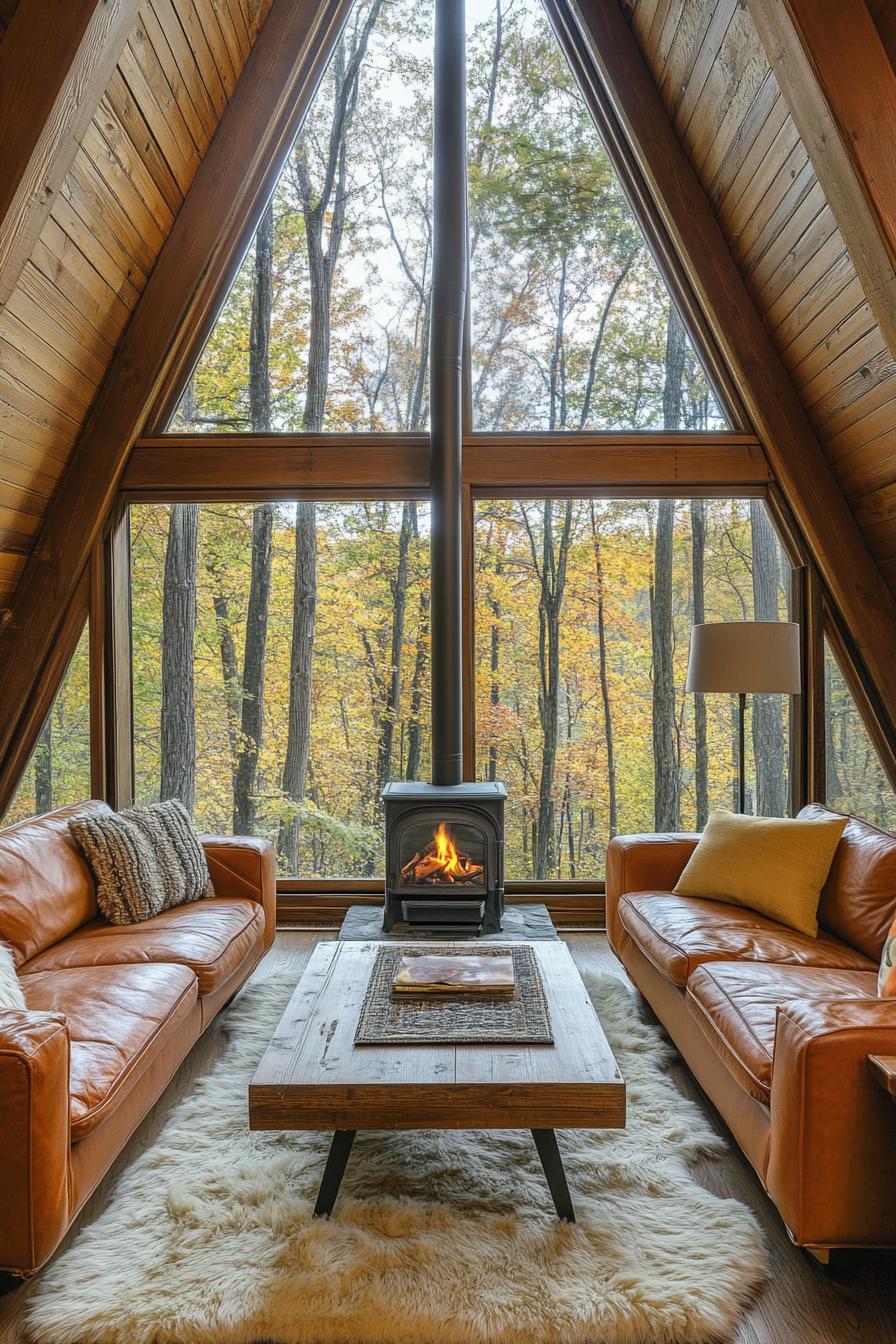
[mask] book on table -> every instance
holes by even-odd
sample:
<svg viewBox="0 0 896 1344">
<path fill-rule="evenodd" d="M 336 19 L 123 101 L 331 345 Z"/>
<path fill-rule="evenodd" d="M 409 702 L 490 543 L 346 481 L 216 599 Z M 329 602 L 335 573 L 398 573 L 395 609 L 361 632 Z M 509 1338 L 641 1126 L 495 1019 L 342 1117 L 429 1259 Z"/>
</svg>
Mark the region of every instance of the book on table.
<svg viewBox="0 0 896 1344">
<path fill-rule="evenodd" d="M 512 956 L 445 955 L 428 954 L 417 956 L 400 956 L 392 984 L 393 994 L 474 994 L 509 996 L 513 994 L 515 981 Z"/>
</svg>

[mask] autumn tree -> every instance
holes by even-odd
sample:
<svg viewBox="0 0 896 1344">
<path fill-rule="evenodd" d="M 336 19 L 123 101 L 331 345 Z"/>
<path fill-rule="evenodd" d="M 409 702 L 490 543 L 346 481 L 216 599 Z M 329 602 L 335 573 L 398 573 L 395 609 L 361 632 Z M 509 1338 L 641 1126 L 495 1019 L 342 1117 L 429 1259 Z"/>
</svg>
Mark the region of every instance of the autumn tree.
<svg viewBox="0 0 896 1344">
<path fill-rule="evenodd" d="M 651 595 L 651 623 L 653 654 L 653 710 L 652 717 L 655 782 L 655 823 L 657 831 L 675 831 L 680 825 L 679 768 L 675 729 L 675 683 L 673 663 L 672 557 L 675 501 L 664 497 L 657 504 L 654 558 L 654 574 Z M 674 430 L 680 427 L 682 386 L 686 345 L 685 330 L 676 309 L 671 303 L 668 310 L 663 398 L 664 429 Z"/>
<path fill-rule="evenodd" d="M 706 703 L 703 693 L 697 691 L 694 695 L 695 781 L 696 825 L 698 830 L 704 829 L 709 813 L 709 770 Z M 692 624 L 705 623 L 705 562 L 706 540 L 706 507 L 703 499 L 692 499 L 690 507 L 692 555 L 691 587 L 692 593 Z"/>
<path fill-rule="evenodd" d="M 752 736 L 756 777 L 756 811 L 760 816 L 781 816 L 786 814 L 785 780 L 785 744 L 781 696 L 758 694 L 752 697 Z M 752 578 L 754 619 L 758 621 L 777 621 L 779 617 L 779 546 L 767 511 L 759 500 L 752 500 L 750 505 Z"/>
<path fill-rule="evenodd" d="M 196 576 L 199 506 L 194 504 L 172 504 L 169 510 L 169 530 L 165 556 L 162 613 L 162 680 L 160 746 L 161 762 L 160 799 L 177 798 L 192 813 L 195 799 L 195 693 L 193 655 L 196 618 Z"/>
<path fill-rule="evenodd" d="M 382 0 L 373 0 L 362 20 L 358 14 L 350 34 L 339 39 L 332 65 L 332 110 L 324 137 L 320 181 L 312 181 L 311 159 L 314 151 L 310 132 L 303 132 L 290 158 L 304 220 L 310 294 L 309 337 L 302 430 L 307 433 L 320 432 L 324 428 L 329 372 L 333 280 L 343 236 L 348 188 L 348 146 L 357 106 L 361 67 L 371 34 L 382 7 Z M 316 565 L 317 544 L 315 505 L 304 499 L 296 504 L 293 627 L 290 656 L 288 734 L 281 789 L 291 805 L 281 824 L 278 847 L 290 872 L 297 871 L 301 809 L 305 793 L 310 746 L 313 649 L 317 600 Z"/>
</svg>

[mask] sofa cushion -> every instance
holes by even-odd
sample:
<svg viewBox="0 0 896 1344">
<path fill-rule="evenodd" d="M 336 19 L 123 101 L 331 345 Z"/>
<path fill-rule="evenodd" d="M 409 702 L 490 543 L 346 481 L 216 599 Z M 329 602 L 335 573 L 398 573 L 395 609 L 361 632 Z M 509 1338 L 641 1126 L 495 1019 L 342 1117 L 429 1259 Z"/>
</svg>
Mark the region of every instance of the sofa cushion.
<svg viewBox="0 0 896 1344">
<path fill-rule="evenodd" d="M 64 1014 L 71 1041 L 70 1072 L 70 1116 L 72 1140 L 77 1141 L 94 1131 L 129 1094 L 169 1039 L 196 1008 L 198 992 L 196 977 L 185 965 L 97 966 L 23 974 L 20 979 L 28 1008 Z"/>
<path fill-rule="evenodd" d="M 681 988 L 698 965 L 715 961 L 768 962 L 867 971 L 877 966 L 859 951 L 824 933 L 814 937 L 796 932 L 749 909 L 720 902 L 663 893 L 627 893 L 619 901 L 619 920 L 627 933 L 661 973 Z"/>
<path fill-rule="evenodd" d="M 744 1090 L 764 1104 L 770 1104 L 777 1008 L 789 1002 L 873 998 L 876 993 L 876 975 L 872 972 L 801 966 L 718 962 L 697 968 L 688 980 L 686 1003 L 705 1037 Z"/>
<path fill-rule="evenodd" d="M 896 914 L 896 836 L 852 816 L 848 821 L 822 892 L 818 910 L 819 925 L 835 936 L 859 949 L 875 961 L 879 961 L 888 930 Z M 838 815 L 816 803 L 801 809 L 800 817 L 821 818 Z"/>
<path fill-rule="evenodd" d="M 264 935 L 264 913 L 259 903 L 240 897 L 211 899 L 166 910 L 150 919 L 133 926 L 112 926 L 98 919 L 31 959 L 26 968 L 28 973 L 67 968 L 145 963 L 173 963 L 188 967 L 198 979 L 200 994 L 207 994 L 228 978 L 256 947 L 260 948 Z"/>
<path fill-rule="evenodd" d="M 68 824 L 70 818 L 109 810 L 105 803 L 94 800 L 58 810 L 0 831 L 0 937 L 11 946 L 17 967 L 97 916 L 97 909 L 93 879 L 87 864 L 70 834 Z"/>
<path fill-rule="evenodd" d="M 99 910 L 112 925 L 131 925 L 149 919 L 163 910 L 214 895 L 204 851 L 186 808 L 178 799 L 167 799 L 153 804 L 137 806 L 117 812 L 70 819 L 69 828 L 93 871 Z"/>
<path fill-rule="evenodd" d="M 817 913 L 821 891 L 847 821 L 844 816 L 789 818 L 743 815 L 719 809 L 712 811 L 702 836 L 672 890 L 678 895 L 713 899 L 749 908 L 803 934 L 817 935 Z"/>
</svg>

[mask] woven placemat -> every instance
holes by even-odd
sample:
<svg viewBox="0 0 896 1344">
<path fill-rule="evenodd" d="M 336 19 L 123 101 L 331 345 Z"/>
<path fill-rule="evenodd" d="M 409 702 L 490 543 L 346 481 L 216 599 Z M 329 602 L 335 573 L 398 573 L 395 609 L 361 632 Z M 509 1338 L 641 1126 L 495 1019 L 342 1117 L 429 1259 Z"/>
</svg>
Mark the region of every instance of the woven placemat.
<svg viewBox="0 0 896 1344">
<path fill-rule="evenodd" d="M 543 983 L 534 952 L 529 946 L 465 944 L 439 946 L 440 955 L 513 956 L 515 983 L 512 997 L 485 997 L 481 994 L 450 996 L 409 996 L 392 994 L 392 982 L 400 956 L 432 955 L 432 948 L 408 947 L 386 947 L 377 952 L 355 1034 L 355 1045 L 441 1043 L 448 1044 L 479 1043 L 553 1044 L 553 1037 Z"/>
</svg>

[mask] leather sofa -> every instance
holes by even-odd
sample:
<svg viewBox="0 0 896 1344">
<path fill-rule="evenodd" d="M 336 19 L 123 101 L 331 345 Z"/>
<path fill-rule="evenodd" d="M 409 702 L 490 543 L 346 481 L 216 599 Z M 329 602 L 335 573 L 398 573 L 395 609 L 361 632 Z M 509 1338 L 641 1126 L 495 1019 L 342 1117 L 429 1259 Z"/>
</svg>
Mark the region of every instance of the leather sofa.
<svg viewBox="0 0 896 1344">
<path fill-rule="evenodd" d="M 614 837 L 608 848 L 606 889 L 608 934 L 613 949 L 675 1043 L 699 1084 L 716 1106 L 780 1212 L 792 1240 L 826 1262 L 832 1247 L 896 1245 L 896 1104 L 872 1075 L 868 1055 L 896 1055 L 896 999 L 876 998 L 878 967 L 885 937 L 896 910 L 896 837 L 853 817 L 848 821 L 820 900 L 818 937 L 805 936 L 740 906 L 674 895 L 672 889 L 699 837 L 680 833 Z M 811 804 L 799 816 L 826 817 L 838 815 Z"/>
<path fill-rule="evenodd" d="M 97 801 L 61 809 L 0 832 L 0 937 L 12 950 L 28 1010 L 0 1010 L 0 1269 L 21 1276 L 35 1271 L 52 1254 L 81 1207 L 205 1028 L 237 991 L 275 938 L 275 862 L 272 847 L 263 840 L 227 837 L 203 840 L 216 897 L 173 908 L 139 925 L 113 927 L 98 915 L 92 875 L 69 833 L 67 820 L 77 814 L 109 810 Z"/>
</svg>

